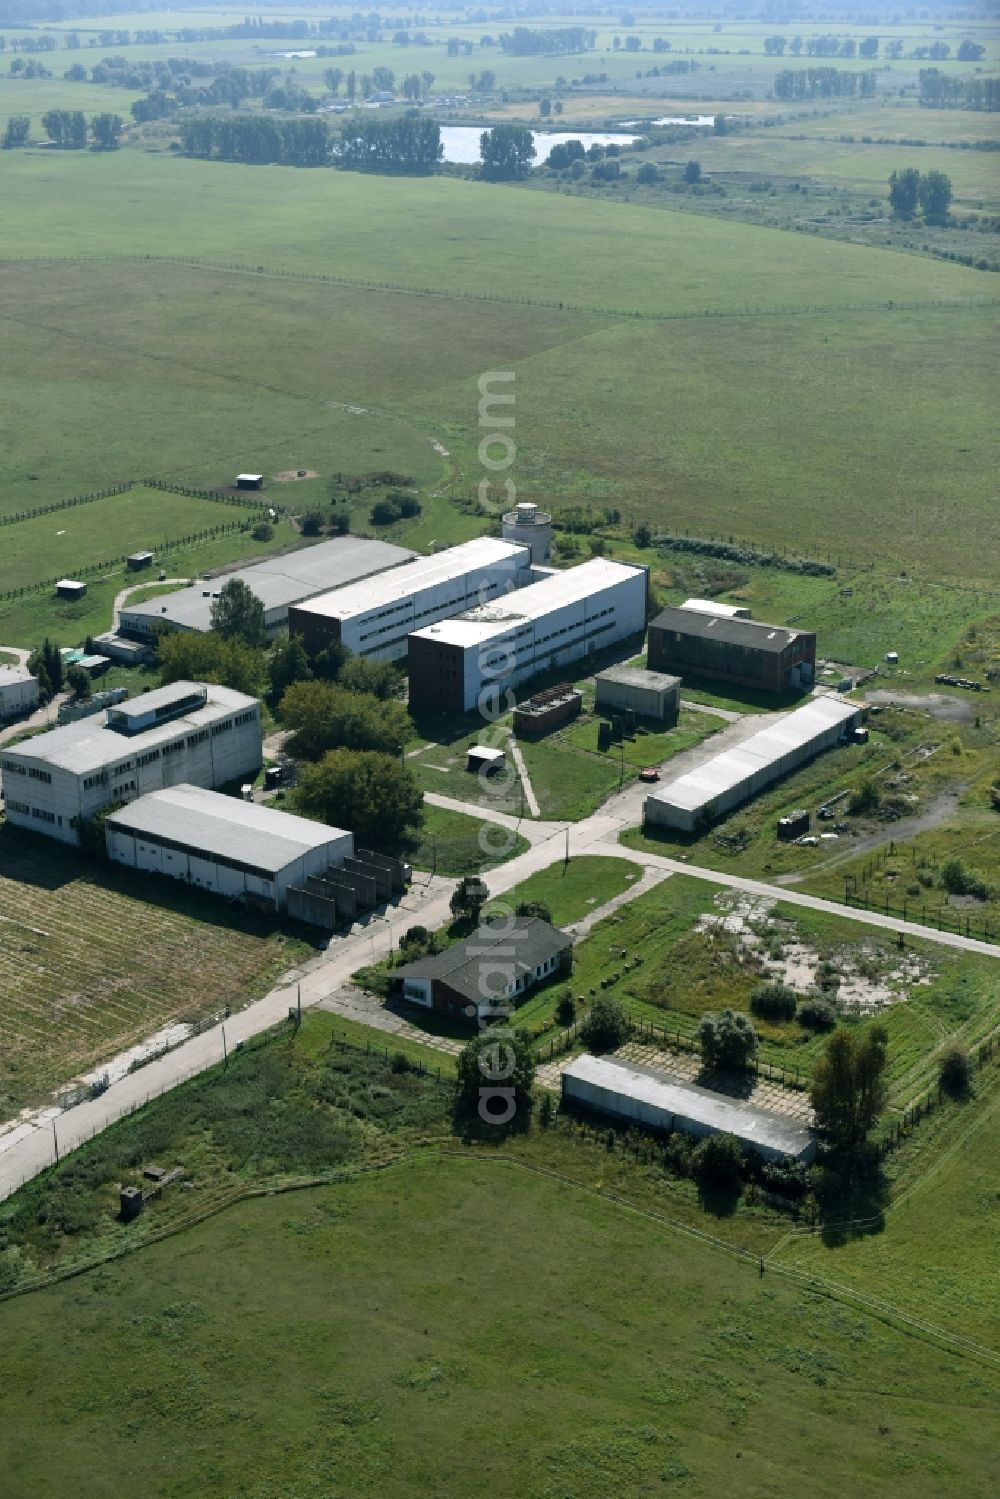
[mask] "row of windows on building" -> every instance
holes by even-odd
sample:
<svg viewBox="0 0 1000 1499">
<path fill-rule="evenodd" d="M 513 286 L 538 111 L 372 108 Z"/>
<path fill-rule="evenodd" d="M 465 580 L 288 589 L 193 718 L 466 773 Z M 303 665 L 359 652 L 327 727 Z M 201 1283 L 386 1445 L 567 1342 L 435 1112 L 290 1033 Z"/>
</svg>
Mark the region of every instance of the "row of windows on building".
<svg viewBox="0 0 1000 1499">
<path fill-rule="evenodd" d="M 8 811 L 17 813 L 26 817 L 29 816 L 35 819 L 62 826 L 62 817 L 44 809 L 38 808 L 8 797 L 4 800 Z"/>
<path fill-rule="evenodd" d="M 421 610 L 414 610 L 411 615 L 412 625 L 397 641 L 420 627 L 419 622 L 433 615 L 439 618 L 465 607 L 469 596 L 469 590 L 467 586 L 462 596 L 447 601 L 439 599 Z M 370 630 L 359 637 L 362 643 L 379 636 L 396 627 L 397 621 L 389 617 L 410 609 L 412 601 L 408 600 L 373 614 L 366 624 L 388 618 L 390 622 L 378 629 Z M 505 586 L 500 581 L 487 579 L 477 585 L 477 593 L 481 596 L 476 602 L 484 602 L 486 597 L 495 594 Z"/>
</svg>

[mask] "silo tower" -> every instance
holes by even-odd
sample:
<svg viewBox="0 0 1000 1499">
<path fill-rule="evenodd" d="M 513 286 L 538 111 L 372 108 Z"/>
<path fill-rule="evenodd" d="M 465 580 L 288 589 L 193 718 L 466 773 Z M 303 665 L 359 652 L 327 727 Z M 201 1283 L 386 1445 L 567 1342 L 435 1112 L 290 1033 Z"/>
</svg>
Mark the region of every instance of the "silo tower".
<svg viewBox="0 0 1000 1499">
<path fill-rule="evenodd" d="M 504 540 L 530 547 L 532 566 L 540 566 L 548 562 L 550 556 L 552 535 L 552 514 L 539 510 L 535 503 L 521 502 L 511 511 L 503 514 L 502 535 Z"/>
</svg>

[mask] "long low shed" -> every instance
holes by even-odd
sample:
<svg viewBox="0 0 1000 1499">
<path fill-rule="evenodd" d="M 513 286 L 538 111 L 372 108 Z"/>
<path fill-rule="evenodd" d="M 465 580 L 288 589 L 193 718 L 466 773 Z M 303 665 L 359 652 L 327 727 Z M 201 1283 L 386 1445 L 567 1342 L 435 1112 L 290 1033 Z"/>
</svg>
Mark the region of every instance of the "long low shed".
<svg viewBox="0 0 1000 1499">
<path fill-rule="evenodd" d="M 798 1162 L 808 1162 L 815 1156 L 816 1144 L 811 1130 L 774 1114 L 688 1083 L 672 1080 L 643 1067 L 585 1053 L 571 1062 L 562 1072 L 562 1098 L 577 1105 L 662 1132 L 678 1130 L 698 1138 L 720 1133 L 731 1134 L 766 1160 L 790 1158 Z"/>
<path fill-rule="evenodd" d="M 862 711 L 858 705 L 833 696 L 820 696 L 734 747 L 719 754 L 647 796 L 644 811 L 645 824 L 693 832 L 705 821 L 715 820 L 837 743 L 862 722 Z"/>
</svg>

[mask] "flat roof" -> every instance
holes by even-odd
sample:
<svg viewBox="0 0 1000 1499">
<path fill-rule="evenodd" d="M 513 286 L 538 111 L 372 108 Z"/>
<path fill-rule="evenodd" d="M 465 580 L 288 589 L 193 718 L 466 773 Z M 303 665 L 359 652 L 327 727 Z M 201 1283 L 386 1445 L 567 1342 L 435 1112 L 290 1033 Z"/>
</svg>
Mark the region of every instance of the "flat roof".
<svg viewBox="0 0 1000 1499">
<path fill-rule="evenodd" d="M 685 610 L 717 615 L 723 617 L 737 617 L 742 612 L 749 613 L 747 606 L 735 606 L 716 601 L 697 598 L 689 598 L 680 607 Z"/>
<path fill-rule="evenodd" d="M 582 1081 L 703 1125 L 714 1131 L 732 1134 L 751 1147 L 757 1145 L 795 1157 L 809 1149 L 813 1142 L 813 1134 L 808 1128 L 794 1124 L 781 1116 L 690 1083 L 675 1080 L 639 1065 L 584 1053 L 568 1064 L 561 1075 Z"/>
<path fill-rule="evenodd" d="M 25 669 L 0 663 L 0 687 L 32 682 L 38 680 Z"/>
<path fill-rule="evenodd" d="M 813 634 L 787 627 L 716 614 L 706 614 L 694 609 L 667 607 L 651 623 L 651 627 L 704 639 L 714 639 L 730 644 L 771 653 L 780 653 L 800 636 Z"/>
<path fill-rule="evenodd" d="M 510 562 L 512 569 L 529 564 L 531 551 L 526 546 L 490 537 L 480 537 L 429 556 L 416 556 L 390 573 L 377 575 L 363 582 L 351 583 L 310 599 L 301 606 L 310 613 L 343 619 L 365 614 L 410 594 L 462 576 L 476 569 Z"/>
<path fill-rule="evenodd" d="M 56 581 L 56 588 L 70 587 L 75 588 L 86 588 L 86 583 L 82 581 L 66 578 Z"/>
<path fill-rule="evenodd" d="M 594 593 L 632 578 L 645 578 L 645 569 L 615 562 L 604 558 L 594 558 L 575 567 L 560 571 L 500 599 L 483 604 L 413 633 L 413 638 L 426 639 L 467 648 L 545 616 L 563 607 L 584 601 Z"/>
<path fill-rule="evenodd" d="M 164 692 L 179 696 L 181 688 L 191 692 L 208 689 L 206 705 L 179 715 L 129 737 L 109 726 L 103 714 L 92 715 L 63 725 L 2 751 L 3 755 L 45 764 L 78 775 L 92 772 L 173 739 L 177 734 L 207 727 L 234 712 L 258 706 L 256 699 L 230 689 L 212 684 L 179 681 L 167 689 L 158 689 L 128 701 L 128 711 L 141 713 L 147 699 L 157 699 Z M 121 711 L 120 703 L 113 711 Z"/>
<path fill-rule="evenodd" d="M 596 676 L 596 682 L 607 681 L 649 690 L 664 691 L 680 688 L 681 678 L 677 676 L 645 669 L 626 666 L 616 666 L 600 671 Z"/>
<path fill-rule="evenodd" d="M 730 749 L 720 753 L 695 769 L 660 787 L 646 798 L 691 810 L 740 785 L 761 769 L 806 746 L 814 739 L 833 727 L 846 725 L 861 712 L 858 704 L 833 695 L 821 695 Z"/>
<path fill-rule="evenodd" d="M 124 604 L 122 618 L 147 617 L 198 630 L 209 630 L 213 597 L 232 579 L 241 579 L 262 602 L 266 611 L 284 608 L 291 604 L 404 563 L 417 555 L 411 551 L 382 541 L 355 537 L 339 537 L 280 556 L 272 557 L 178 591 L 156 597 L 134 605 Z"/>
<path fill-rule="evenodd" d="M 349 836 L 345 831 L 281 811 L 188 784 L 181 784 L 142 796 L 106 818 L 106 826 L 154 841 L 161 839 L 183 844 L 207 855 L 232 859 L 277 873 L 303 855 Z"/>
</svg>

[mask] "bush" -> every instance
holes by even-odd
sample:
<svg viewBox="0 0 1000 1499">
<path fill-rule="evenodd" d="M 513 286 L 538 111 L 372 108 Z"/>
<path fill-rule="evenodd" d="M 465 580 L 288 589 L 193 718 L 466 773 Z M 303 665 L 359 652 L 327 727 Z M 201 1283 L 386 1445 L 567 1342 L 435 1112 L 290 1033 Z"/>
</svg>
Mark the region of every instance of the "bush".
<svg viewBox="0 0 1000 1499">
<path fill-rule="evenodd" d="M 853 815 L 871 815 L 877 811 L 881 802 L 881 796 L 878 786 L 872 781 L 866 781 L 852 793 L 848 801 L 848 814 Z"/>
<path fill-rule="evenodd" d="M 968 1092 L 971 1078 L 971 1066 L 968 1054 L 959 1046 L 952 1046 L 939 1060 L 939 1080 L 942 1088 L 952 1096 L 959 1097 Z"/>
<path fill-rule="evenodd" d="M 274 538 L 274 528 L 267 522 L 259 522 L 253 529 L 251 533 L 254 540 L 261 542 L 267 542 Z"/>
<path fill-rule="evenodd" d="M 323 517 L 319 511 L 313 510 L 303 516 L 301 522 L 301 533 L 306 536 L 316 536 L 322 533 Z"/>
<path fill-rule="evenodd" d="M 797 998 L 795 992 L 788 986 L 778 981 L 771 981 L 755 986 L 750 995 L 750 1008 L 753 1013 L 772 1020 L 789 1020 L 795 1015 Z"/>
<path fill-rule="evenodd" d="M 818 1031 L 827 1031 L 833 1029 L 837 1020 L 837 1012 L 832 1002 L 819 992 L 815 991 L 803 999 L 797 1010 L 797 1019 L 804 1027 Z"/>
<path fill-rule="evenodd" d="M 758 1049 L 758 1039 L 752 1023 L 746 1015 L 727 1009 L 718 1014 L 706 1014 L 700 1022 L 697 1033 L 705 1065 L 735 1068 L 745 1068 Z"/>
<path fill-rule="evenodd" d="M 550 1127 L 556 1111 L 555 1101 L 551 1092 L 545 1091 L 542 1097 L 539 1114 L 539 1125 L 545 1131 Z"/>
<path fill-rule="evenodd" d="M 740 1143 L 734 1136 L 727 1134 L 716 1134 L 703 1139 L 693 1151 L 693 1168 L 696 1179 L 703 1184 L 717 1187 L 732 1188 L 739 1184 L 742 1172 L 743 1156 Z"/>
<path fill-rule="evenodd" d="M 569 1026 L 576 1020 L 576 1005 L 572 995 L 568 991 L 560 996 L 556 1009 L 556 1018 L 562 1026 Z"/>
<path fill-rule="evenodd" d="M 973 871 L 964 866 L 958 858 L 949 859 L 942 867 L 939 876 L 940 884 L 950 895 L 963 896 L 972 896 L 982 899 L 988 899 L 990 891 L 985 882 Z"/>
<path fill-rule="evenodd" d="M 515 911 L 515 916 L 540 919 L 552 925 L 552 916 L 550 908 L 546 903 L 539 901 L 524 901 L 517 904 Z"/>
<path fill-rule="evenodd" d="M 599 1053 L 613 1050 L 622 1045 L 629 1035 L 631 1027 L 626 1011 L 620 1001 L 611 996 L 603 995 L 596 998 L 588 1016 L 581 1027 L 580 1035 L 589 1050 Z"/>
</svg>

